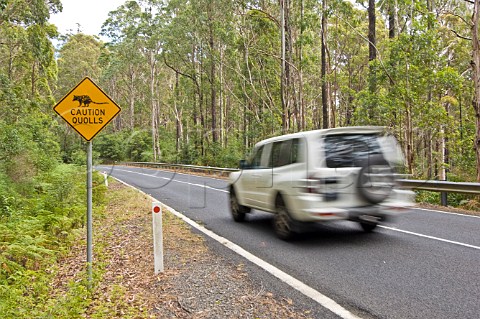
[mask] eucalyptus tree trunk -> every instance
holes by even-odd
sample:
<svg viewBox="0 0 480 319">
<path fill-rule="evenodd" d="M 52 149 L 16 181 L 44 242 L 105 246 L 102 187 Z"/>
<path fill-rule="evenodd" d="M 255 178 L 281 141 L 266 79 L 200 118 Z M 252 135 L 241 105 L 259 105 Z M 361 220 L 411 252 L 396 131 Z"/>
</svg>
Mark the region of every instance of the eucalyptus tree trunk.
<svg viewBox="0 0 480 319">
<path fill-rule="evenodd" d="M 472 66 L 474 86 L 474 98 L 472 102 L 473 107 L 475 112 L 476 124 L 475 148 L 476 152 L 477 176 L 477 181 L 480 182 L 480 47 L 478 30 L 479 26 L 479 0 L 474 1 L 474 8 L 472 18 L 472 45 L 473 45 L 471 66 Z"/>
<path fill-rule="evenodd" d="M 132 67 L 130 67 L 129 72 L 129 101 L 130 121 L 129 126 L 132 131 L 134 130 L 135 124 L 135 85 L 136 75 L 135 71 L 132 70 Z"/>
<path fill-rule="evenodd" d="M 298 102 L 296 90 L 295 68 L 293 58 L 294 53 L 293 48 L 293 33 L 291 19 L 290 17 L 291 13 L 291 0 L 283 0 L 285 13 L 284 19 L 285 23 L 285 57 L 286 61 L 285 66 L 285 85 L 286 97 L 287 119 L 287 132 L 291 132 L 294 127 L 296 121 L 295 114 L 298 110 Z"/>
<path fill-rule="evenodd" d="M 156 162 L 159 156 L 159 151 L 158 130 L 158 109 L 157 102 L 155 98 L 155 83 L 156 61 L 154 56 L 154 52 L 152 49 L 150 52 L 150 91 L 151 113 L 151 124 L 152 138 L 153 160 Z"/>
<path fill-rule="evenodd" d="M 394 39 L 396 35 L 396 16 L 395 11 L 396 9 L 394 4 L 392 3 L 389 4 L 388 13 L 388 23 L 389 35 L 389 39 Z"/>
<path fill-rule="evenodd" d="M 369 60 L 370 64 L 369 79 L 369 91 L 372 97 L 374 97 L 377 89 L 376 77 L 376 73 L 375 66 L 371 63 L 376 60 L 377 56 L 376 47 L 376 21 L 375 4 L 375 0 L 368 0 L 368 29 L 369 51 Z M 368 114 L 369 120 L 372 120 L 374 116 L 374 105 L 369 105 Z"/>
<path fill-rule="evenodd" d="M 397 5 L 396 1 L 392 0 L 388 5 L 388 20 L 389 38 L 390 40 L 394 40 L 396 36 L 397 20 Z M 392 70 L 396 70 L 396 64 L 397 64 L 393 58 L 390 61 L 390 65 Z M 389 81 L 391 89 L 392 88 L 393 88 L 395 84 L 393 78 L 390 77 Z M 393 72 L 393 76 L 394 76 L 396 72 Z M 394 115 L 394 118 L 396 118 L 396 115 Z"/>
<path fill-rule="evenodd" d="M 251 72 L 249 68 L 250 60 L 250 51 L 249 42 L 244 38 L 243 45 L 243 61 L 241 73 L 242 73 L 241 83 L 242 89 L 242 122 L 241 129 L 243 141 L 243 151 L 244 155 L 248 149 L 250 149 L 252 141 L 249 132 L 251 128 L 252 112 L 253 104 L 251 99 L 247 90 L 247 86 L 249 82 Z"/>
<path fill-rule="evenodd" d="M 286 82 L 286 50 L 285 27 L 285 0 L 280 0 L 281 33 L 281 93 L 282 115 L 282 134 L 286 133 L 288 129 L 287 119 L 288 119 L 287 111 L 286 88 L 285 82 Z"/>
<path fill-rule="evenodd" d="M 375 31 L 376 25 L 375 1 L 375 0 L 369 0 L 368 11 L 368 19 L 369 23 L 368 28 L 369 52 L 369 61 L 372 61 L 376 59 L 376 29 Z"/>
<path fill-rule="evenodd" d="M 299 51 L 298 55 L 299 65 L 299 81 L 298 100 L 300 105 L 297 116 L 298 132 L 304 130 L 306 125 L 305 116 L 305 103 L 303 93 L 303 66 L 302 68 L 303 60 L 303 39 L 300 43 L 298 51 Z M 302 39 L 305 28 L 304 25 L 304 0 L 301 0 L 300 7 L 300 36 Z"/>
<path fill-rule="evenodd" d="M 183 136 L 182 112 L 182 110 L 178 108 L 179 95 L 179 73 L 175 71 L 175 85 L 174 92 L 175 96 L 174 103 L 175 118 L 176 128 L 176 149 L 177 153 L 179 152 L 181 148 L 181 144 Z"/>
<path fill-rule="evenodd" d="M 213 10 L 210 4 L 209 9 L 209 14 L 208 18 L 209 22 L 209 44 L 211 61 L 210 70 L 210 82 L 211 86 L 210 90 L 211 96 L 211 127 L 213 143 L 217 143 L 219 139 L 217 128 L 217 105 L 216 107 L 217 99 L 217 94 L 215 82 L 216 82 L 216 62 L 214 57 L 215 47 L 215 43 L 213 27 Z"/>
<path fill-rule="evenodd" d="M 330 107 L 328 84 L 326 75 L 327 75 L 327 20 L 326 11 L 327 13 L 327 1 L 325 0 L 322 3 L 322 18 L 321 22 L 322 26 L 321 31 L 321 79 L 322 83 L 321 87 L 322 99 L 322 128 L 328 128 L 330 123 L 329 119 Z"/>
<path fill-rule="evenodd" d="M 281 93 L 282 115 L 282 133 L 285 134 L 291 129 L 291 104 L 292 96 L 295 100 L 295 94 L 291 94 L 294 83 L 292 79 L 292 64 L 293 66 L 292 55 L 293 48 L 292 45 L 292 34 L 289 20 L 290 0 L 280 0 L 281 34 Z"/>
<path fill-rule="evenodd" d="M 405 138 L 404 136 L 405 144 L 405 150 L 406 158 L 408 173 L 410 174 L 414 174 L 414 159 L 415 157 L 413 140 L 414 138 L 413 132 L 412 115 L 412 104 L 409 100 L 406 104 L 405 115 L 406 116 L 405 121 L 405 132 L 404 130 Z"/>
<path fill-rule="evenodd" d="M 224 63 L 224 51 L 223 47 L 219 47 L 220 55 L 219 78 L 219 88 L 220 86 L 219 95 L 220 93 L 219 101 L 219 105 L 220 111 L 219 109 L 220 123 L 219 129 L 220 141 L 223 149 L 226 145 L 227 141 L 225 131 L 226 131 L 225 126 L 225 120 L 227 114 L 226 111 L 226 105 L 224 93 L 224 71 L 223 67 Z"/>
<path fill-rule="evenodd" d="M 193 94 L 193 120 L 195 133 L 195 137 L 194 141 L 196 151 L 200 147 L 203 151 L 203 142 L 202 131 L 199 126 L 203 127 L 203 120 L 201 112 L 201 106 L 203 102 L 203 93 L 200 87 L 200 85 L 196 77 L 190 77 L 194 83 L 195 87 Z M 194 74 L 197 74 L 196 49 L 196 44 L 192 44 L 192 48 L 191 55 L 192 56 L 191 63 L 191 68 Z M 199 147 L 199 141 L 201 142 Z"/>
<path fill-rule="evenodd" d="M 201 155 L 205 157 L 206 147 L 208 140 L 207 110 L 208 108 L 207 102 L 208 102 L 206 98 L 204 98 L 204 93 L 203 89 L 204 85 L 203 82 L 205 78 L 201 76 L 204 72 L 204 58 L 200 52 L 203 52 L 203 48 L 200 42 L 198 52 L 196 53 L 195 66 L 197 70 L 196 73 L 200 75 L 198 82 L 199 100 L 198 102 L 201 128 L 200 139 Z"/>
</svg>

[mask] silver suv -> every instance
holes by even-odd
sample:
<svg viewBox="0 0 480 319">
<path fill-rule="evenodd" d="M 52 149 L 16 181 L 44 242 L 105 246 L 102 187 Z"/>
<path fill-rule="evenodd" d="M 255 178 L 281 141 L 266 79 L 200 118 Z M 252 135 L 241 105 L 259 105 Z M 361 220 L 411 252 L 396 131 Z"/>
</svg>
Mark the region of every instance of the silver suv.
<svg viewBox="0 0 480 319">
<path fill-rule="evenodd" d="M 384 127 L 346 127 L 303 132 L 271 138 L 257 143 L 249 159 L 240 161 L 241 171 L 230 173 L 230 206 L 233 219 L 238 222 L 244 221 L 247 214 L 256 209 L 274 213 L 274 228 L 277 236 L 283 239 L 289 239 L 305 225 L 311 222 L 321 222 L 337 220 L 349 220 L 358 222 L 365 231 L 370 232 L 381 222 L 386 220 L 412 205 L 414 197 L 411 191 L 399 189 L 396 184 L 394 168 L 404 163 L 402 153 L 394 137 L 387 134 Z"/>
</svg>

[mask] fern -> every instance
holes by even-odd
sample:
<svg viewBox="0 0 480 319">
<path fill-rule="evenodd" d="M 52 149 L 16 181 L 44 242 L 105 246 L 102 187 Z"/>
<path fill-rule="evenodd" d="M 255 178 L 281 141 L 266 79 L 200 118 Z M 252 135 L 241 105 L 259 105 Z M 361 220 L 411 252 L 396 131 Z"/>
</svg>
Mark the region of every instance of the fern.
<svg viewBox="0 0 480 319">
<path fill-rule="evenodd" d="M 48 284 L 52 273 L 43 271 L 52 265 L 60 255 L 64 253 L 78 236 L 78 229 L 84 227 L 86 206 L 85 171 L 77 166 L 61 164 L 35 177 L 32 182 L 32 187 L 26 187 L 25 182 L 21 185 L 9 182 L 8 178 L 2 179 L 5 175 L 0 172 L 0 313 L 2 318 L 19 318 L 28 317 L 43 318 L 48 313 L 61 315 L 63 312 L 69 318 L 79 317 L 87 300 L 78 298 L 75 294 L 66 296 L 63 302 L 73 306 L 73 308 L 59 306 L 50 311 L 44 306 L 51 303 L 48 288 Z M 102 177 L 94 174 L 94 204 L 103 203 L 106 188 L 102 184 Z M 80 284 L 72 291 L 75 293 L 85 288 Z"/>
</svg>

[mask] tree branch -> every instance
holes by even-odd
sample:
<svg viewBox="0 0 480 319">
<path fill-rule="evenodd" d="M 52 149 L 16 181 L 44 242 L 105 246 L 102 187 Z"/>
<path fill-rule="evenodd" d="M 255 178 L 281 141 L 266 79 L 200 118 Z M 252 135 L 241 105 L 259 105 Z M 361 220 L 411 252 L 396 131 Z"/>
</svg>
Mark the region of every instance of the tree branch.
<svg viewBox="0 0 480 319">
<path fill-rule="evenodd" d="M 249 8 L 249 10 L 253 12 L 257 12 L 262 14 L 267 18 L 273 22 L 278 26 L 276 27 L 280 27 L 280 25 L 279 21 L 277 21 L 277 19 L 265 11 L 262 10 L 257 8 Z"/>
<path fill-rule="evenodd" d="M 187 77 L 191 79 L 196 83 L 196 78 L 193 76 L 189 74 L 183 72 L 174 67 L 168 63 L 166 57 L 164 53 L 163 56 L 164 63 L 167 67 L 181 75 Z"/>
<path fill-rule="evenodd" d="M 459 34 L 454 30 L 450 29 L 450 31 L 454 33 L 458 38 L 470 41 L 472 41 L 472 39 L 468 37 L 463 36 Z"/>
<path fill-rule="evenodd" d="M 465 23 L 465 24 L 470 26 L 471 28 L 471 22 L 469 22 L 466 20 L 461 16 L 455 13 L 451 12 L 446 12 L 445 14 L 446 16 L 450 15 L 455 17 L 459 19 Z"/>
</svg>

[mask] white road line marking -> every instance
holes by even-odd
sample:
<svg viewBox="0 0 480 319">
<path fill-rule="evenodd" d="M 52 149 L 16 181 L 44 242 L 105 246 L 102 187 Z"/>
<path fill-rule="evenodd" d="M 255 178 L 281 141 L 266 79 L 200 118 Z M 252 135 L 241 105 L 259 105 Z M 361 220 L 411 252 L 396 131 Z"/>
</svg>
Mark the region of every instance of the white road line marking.
<svg viewBox="0 0 480 319">
<path fill-rule="evenodd" d="M 378 227 L 407 234 L 417 236 L 419 237 L 431 239 L 439 241 L 466 247 L 480 250 L 480 247 L 478 246 L 468 244 L 450 240 L 445 239 L 437 237 L 431 236 L 413 232 L 391 227 L 380 225 Z"/>
<path fill-rule="evenodd" d="M 441 210 L 427 209 L 415 207 L 413 209 L 425 211 L 430 212 L 440 213 L 445 214 L 453 215 L 467 217 L 476 218 L 480 218 L 480 216 L 464 214 L 452 212 L 440 211 Z"/>
<path fill-rule="evenodd" d="M 228 190 L 222 190 L 222 189 L 209 186 L 203 184 L 199 184 L 182 181 L 176 180 L 172 178 L 170 178 L 148 174 L 133 171 L 121 169 L 115 169 L 115 171 L 121 171 L 136 174 L 145 176 L 153 178 L 161 179 L 169 181 L 178 183 L 185 184 L 192 186 L 210 189 L 213 190 L 226 193 L 230 193 L 229 192 Z"/>
<path fill-rule="evenodd" d="M 132 167 L 141 169 L 145 170 L 149 170 L 165 172 L 173 173 L 179 175 L 191 176 L 200 177 L 204 177 L 210 179 L 221 181 L 225 181 L 224 179 L 208 176 L 197 175 L 194 173 L 193 172 L 189 173 L 182 173 L 180 172 L 167 170 L 160 168 L 155 169 L 155 168 L 142 167 L 130 166 Z"/>
<path fill-rule="evenodd" d="M 360 319 L 360 318 L 346 309 L 330 298 L 322 294 L 316 290 L 265 261 L 254 255 L 225 238 L 209 230 L 165 204 L 161 204 L 173 214 L 201 232 L 215 240 L 258 266 L 298 291 L 312 299 L 323 307 L 334 313 L 343 319 Z M 159 201 L 152 196 L 117 178 L 112 176 L 114 178 L 126 185 L 144 194 L 153 201 Z"/>
</svg>

